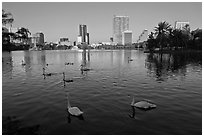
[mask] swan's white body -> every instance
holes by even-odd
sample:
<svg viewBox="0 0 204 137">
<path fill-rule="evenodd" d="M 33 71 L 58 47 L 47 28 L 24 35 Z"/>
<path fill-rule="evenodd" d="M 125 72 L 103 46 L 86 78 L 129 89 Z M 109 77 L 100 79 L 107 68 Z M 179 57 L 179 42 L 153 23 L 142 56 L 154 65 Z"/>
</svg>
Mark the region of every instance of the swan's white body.
<svg viewBox="0 0 204 137">
<path fill-rule="evenodd" d="M 143 101 L 145 100 L 134 103 L 134 97 L 133 95 L 133 99 L 131 105 L 132 106 L 137 107 L 138 108 L 147 110 L 148 109 L 156 108 L 156 105 L 147 101 Z"/>
<path fill-rule="evenodd" d="M 68 107 L 68 111 L 71 115 L 78 116 L 79 116 L 83 114 L 82 110 L 81 112 L 80 109 L 77 107 L 70 107 L 69 109 Z"/>
<path fill-rule="evenodd" d="M 74 116 L 79 116 L 83 114 L 83 112 L 77 107 L 71 107 L 68 96 L 67 94 L 68 103 L 68 107 L 67 108 L 69 113 Z"/>
</svg>

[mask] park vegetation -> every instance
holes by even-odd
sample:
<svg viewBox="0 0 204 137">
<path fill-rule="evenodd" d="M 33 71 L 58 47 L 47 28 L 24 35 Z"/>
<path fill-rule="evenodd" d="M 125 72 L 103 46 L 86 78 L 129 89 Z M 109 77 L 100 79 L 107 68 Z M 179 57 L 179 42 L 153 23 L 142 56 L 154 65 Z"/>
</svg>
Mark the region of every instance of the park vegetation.
<svg viewBox="0 0 204 137">
<path fill-rule="evenodd" d="M 29 34 L 31 35 L 30 31 L 26 28 L 23 27 L 19 28 L 18 29 L 16 32 L 12 32 L 11 30 L 8 30 L 11 28 L 14 21 L 14 19 L 12 13 L 6 11 L 2 9 L 2 49 L 5 50 L 13 50 L 21 48 L 19 49 L 29 48 Z M 7 29 L 8 27 L 9 29 Z M 17 43 L 19 44 L 16 44 Z"/>
<path fill-rule="evenodd" d="M 148 38 L 146 47 L 148 51 L 148 52 L 152 52 L 179 51 L 189 51 L 191 50 L 202 51 L 202 29 L 198 29 L 191 31 L 190 32 L 190 27 L 187 23 L 182 29 L 176 29 L 171 26 L 168 22 L 164 21 L 165 22 L 160 22 L 157 27 L 154 28 L 154 32 L 151 32 Z"/>
</svg>

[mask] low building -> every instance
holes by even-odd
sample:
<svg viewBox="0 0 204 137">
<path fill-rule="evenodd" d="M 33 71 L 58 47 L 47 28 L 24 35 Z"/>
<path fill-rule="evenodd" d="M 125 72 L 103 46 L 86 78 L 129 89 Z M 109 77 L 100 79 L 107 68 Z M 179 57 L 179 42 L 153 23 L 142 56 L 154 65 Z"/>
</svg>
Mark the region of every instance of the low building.
<svg viewBox="0 0 204 137">
<path fill-rule="evenodd" d="M 44 44 L 44 34 L 42 32 L 38 32 L 34 34 L 33 33 L 32 39 L 33 40 L 31 40 L 34 45 L 37 44 L 35 45 L 39 45 L 43 46 Z"/>
<path fill-rule="evenodd" d="M 68 38 L 60 38 L 59 43 L 59 45 L 64 45 L 69 46 L 70 44 L 70 42 Z"/>
<path fill-rule="evenodd" d="M 132 31 L 128 30 L 126 31 L 124 31 L 122 37 L 122 44 L 125 45 L 132 45 Z"/>
<path fill-rule="evenodd" d="M 188 27 L 187 30 L 188 28 L 190 32 L 190 23 L 187 21 L 176 21 L 175 24 L 175 29 L 178 29 L 183 30 L 185 28 L 183 27 Z"/>
</svg>

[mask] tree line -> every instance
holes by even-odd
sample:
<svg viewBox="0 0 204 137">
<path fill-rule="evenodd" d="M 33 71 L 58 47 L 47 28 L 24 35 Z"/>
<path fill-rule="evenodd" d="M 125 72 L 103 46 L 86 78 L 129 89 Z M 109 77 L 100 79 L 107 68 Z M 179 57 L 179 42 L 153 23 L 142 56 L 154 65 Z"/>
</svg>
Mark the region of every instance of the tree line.
<svg viewBox="0 0 204 137">
<path fill-rule="evenodd" d="M 182 49 L 180 50 L 202 50 L 202 29 L 198 29 L 191 31 L 190 32 L 190 28 L 189 24 L 186 24 L 183 28 L 179 29 L 173 28 L 168 22 L 164 21 L 157 24 L 159 25 L 155 27 L 153 32 L 150 33 L 147 40 L 147 45 L 146 47 L 150 52 L 153 51 L 157 50 L 162 51 L 166 50 L 169 51 Z"/>
<path fill-rule="evenodd" d="M 18 29 L 16 32 L 10 32 L 7 28 L 8 25 L 11 28 L 14 21 L 14 19 L 12 13 L 8 12 L 6 12 L 3 8 L 2 10 L 2 41 L 3 45 L 6 45 L 11 44 L 12 40 L 17 40 L 22 44 L 28 44 L 29 34 L 31 35 L 30 31 L 26 28 L 23 27 L 19 28 Z"/>
</svg>

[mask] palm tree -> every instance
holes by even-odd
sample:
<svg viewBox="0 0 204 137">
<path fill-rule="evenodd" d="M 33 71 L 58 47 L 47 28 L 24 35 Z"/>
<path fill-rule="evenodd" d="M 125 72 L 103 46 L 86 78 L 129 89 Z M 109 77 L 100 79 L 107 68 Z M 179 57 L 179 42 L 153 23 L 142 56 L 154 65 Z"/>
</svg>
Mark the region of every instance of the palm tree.
<svg viewBox="0 0 204 137">
<path fill-rule="evenodd" d="M 7 30 L 6 26 L 8 23 L 10 26 L 11 27 L 14 20 L 12 14 L 10 12 L 6 12 L 6 11 L 2 9 L 2 39 L 3 45 L 6 44 L 10 44 L 11 42 L 11 40 L 14 36 L 14 34 L 10 32 L 8 32 L 8 28 Z"/>
<path fill-rule="evenodd" d="M 30 31 L 26 28 L 22 27 L 19 29 L 18 30 L 16 33 L 18 34 L 17 38 L 19 38 L 22 42 L 24 39 L 27 45 L 28 36 L 30 34 L 31 35 Z"/>
<path fill-rule="evenodd" d="M 178 47 L 183 47 L 183 42 L 182 38 L 183 40 L 182 36 L 183 38 L 182 31 L 178 29 L 176 29 L 172 31 L 172 35 L 171 40 L 173 47 L 175 47 L 176 50 Z"/>
<path fill-rule="evenodd" d="M 192 37 L 193 47 L 190 48 L 196 49 L 194 48 L 201 50 L 202 50 L 202 29 L 197 29 L 191 32 Z"/>
<path fill-rule="evenodd" d="M 154 34 L 152 31 L 148 38 L 147 43 L 147 49 L 151 51 L 153 51 L 156 47 L 157 49 L 156 45 L 157 47 L 156 39 L 154 38 Z"/>
<path fill-rule="evenodd" d="M 170 24 L 165 21 L 164 22 L 160 22 L 156 28 L 155 26 L 155 33 L 157 36 L 157 38 L 156 38 L 158 41 L 158 43 L 161 51 L 163 48 L 163 47 L 167 45 L 167 39 L 169 31 L 168 31 L 171 26 Z"/>
</svg>

